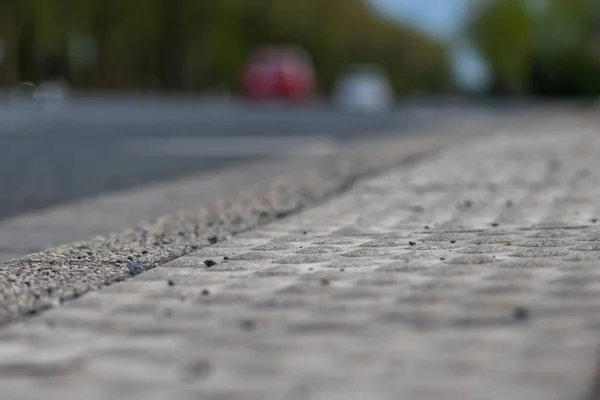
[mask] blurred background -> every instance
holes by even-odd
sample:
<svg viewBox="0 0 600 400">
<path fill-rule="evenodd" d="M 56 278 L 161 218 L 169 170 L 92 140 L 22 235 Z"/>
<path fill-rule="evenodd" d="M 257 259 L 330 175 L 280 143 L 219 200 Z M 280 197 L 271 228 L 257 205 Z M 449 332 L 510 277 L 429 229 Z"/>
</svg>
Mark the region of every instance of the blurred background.
<svg viewBox="0 0 600 400">
<path fill-rule="evenodd" d="M 600 30 L 600 7 L 595 0 L 201 0 L 0 0 L 0 86 L 10 87 L 25 81 L 37 84 L 45 80 L 63 80 L 76 89 L 160 90 L 193 92 L 212 91 L 240 91 L 240 77 L 257 47 L 267 44 L 292 44 L 302 47 L 314 61 L 318 94 L 331 93 L 340 74 L 352 63 L 376 63 L 385 71 L 395 94 L 473 92 L 500 95 L 567 96 L 593 95 L 600 92 L 599 42 Z"/>
<path fill-rule="evenodd" d="M 594 99 L 600 92 L 600 0 L 0 0 L 0 220 L 25 212 L 101 194 L 218 169 L 257 158 L 284 157 L 358 139 L 370 139 L 383 132 L 399 135 L 426 129 L 429 124 L 451 117 L 467 120 L 483 113 L 528 111 L 525 105 L 548 99 Z"/>
</svg>

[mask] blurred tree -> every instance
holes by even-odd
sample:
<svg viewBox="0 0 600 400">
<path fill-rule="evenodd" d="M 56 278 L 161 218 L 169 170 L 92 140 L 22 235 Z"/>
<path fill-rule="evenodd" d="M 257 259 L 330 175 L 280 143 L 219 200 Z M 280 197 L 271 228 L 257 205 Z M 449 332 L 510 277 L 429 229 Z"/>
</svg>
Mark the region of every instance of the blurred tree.
<svg viewBox="0 0 600 400">
<path fill-rule="evenodd" d="M 600 93 L 600 69 L 590 50 L 590 44 L 595 32 L 595 10 L 598 6 L 597 0 L 548 0 L 544 1 L 506 0 L 489 0 L 476 9 L 468 26 L 467 32 L 471 40 L 487 61 L 494 77 L 491 92 L 496 93 L 524 93 L 547 96 L 577 96 L 594 95 Z"/>
<path fill-rule="evenodd" d="M 561 96 L 588 96 L 600 93 L 600 70 L 590 49 L 590 44 L 594 34 L 594 5 L 592 0 L 553 0 L 548 2 L 547 6 L 537 17 L 536 45 L 532 54 L 530 76 L 530 84 L 532 92 L 540 95 Z"/>
<path fill-rule="evenodd" d="M 533 47 L 534 37 L 534 23 L 529 11 L 526 7 L 526 2 L 522 0 L 496 0 L 481 2 L 467 28 L 471 41 L 487 61 L 493 72 L 494 78 L 491 90 L 498 93 L 520 94 L 525 92 L 527 85 L 527 79 L 528 65 Z"/>
<path fill-rule="evenodd" d="M 385 19 L 375 13 L 365 0 L 51 0 L 0 0 L 0 38 L 6 41 L 7 58 L 0 70 L 0 83 L 13 83 L 19 80 L 39 80 L 50 75 L 65 75 L 75 86 L 156 88 L 167 89 L 209 89 L 220 84 L 235 88 L 247 58 L 257 46 L 272 43 L 294 43 L 303 47 L 313 56 L 320 86 L 326 91 L 332 88 L 337 75 L 351 62 L 377 62 L 387 70 L 396 89 L 401 92 L 446 89 L 451 81 L 448 54 L 442 45 L 418 32 Z"/>
</svg>

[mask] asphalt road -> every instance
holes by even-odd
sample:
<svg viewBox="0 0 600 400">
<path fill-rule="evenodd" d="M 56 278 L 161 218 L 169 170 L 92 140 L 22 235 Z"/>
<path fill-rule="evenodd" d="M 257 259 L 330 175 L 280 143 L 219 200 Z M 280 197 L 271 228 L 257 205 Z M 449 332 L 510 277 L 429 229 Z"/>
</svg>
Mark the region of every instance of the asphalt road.
<svg viewBox="0 0 600 400">
<path fill-rule="evenodd" d="M 15 215 L 108 192 L 222 168 L 227 165 L 261 157 L 285 157 L 290 151 L 310 151 L 310 143 L 328 141 L 346 141 L 391 131 L 401 134 L 432 122 L 440 115 L 439 107 L 407 106 L 383 115 L 353 115 L 318 105 L 295 108 L 275 105 L 265 106 L 250 105 L 228 100 L 210 100 L 166 98 L 85 97 L 54 111 L 0 107 L 0 220 Z"/>
</svg>

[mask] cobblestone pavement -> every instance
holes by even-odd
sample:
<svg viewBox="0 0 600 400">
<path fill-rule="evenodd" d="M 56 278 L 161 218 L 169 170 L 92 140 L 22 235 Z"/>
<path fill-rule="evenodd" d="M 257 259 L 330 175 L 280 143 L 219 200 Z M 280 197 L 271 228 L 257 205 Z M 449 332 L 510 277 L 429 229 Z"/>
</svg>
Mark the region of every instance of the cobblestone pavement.
<svg viewBox="0 0 600 400">
<path fill-rule="evenodd" d="M 473 399 L 556 400 L 596 398 L 591 392 L 600 336 L 600 208 L 600 140 L 591 121 L 566 120 L 538 124 L 534 132 L 506 132 L 449 148 L 432 157 L 360 182 L 343 195 L 315 208 L 202 249 L 132 278 L 0 331 L 0 389 L 3 399 L 261 399 L 310 400 L 359 399 L 458 400 Z"/>
</svg>

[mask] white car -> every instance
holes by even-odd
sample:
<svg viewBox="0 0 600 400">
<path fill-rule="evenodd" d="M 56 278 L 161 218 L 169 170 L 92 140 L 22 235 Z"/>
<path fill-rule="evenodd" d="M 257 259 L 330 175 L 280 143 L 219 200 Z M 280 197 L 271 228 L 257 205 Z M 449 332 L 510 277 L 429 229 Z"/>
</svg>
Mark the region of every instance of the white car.
<svg viewBox="0 0 600 400">
<path fill-rule="evenodd" d="M 37 86 L 30 82 L 23 82 L 11 91 L 10 96 L 10 103 L 12 107 L 19 108 L 40 109 L 52 111 L 61 108 L 65 103 L 68 97 L 68 86 L 64 83 L 56 81 L 46 81 L 41 83 Z"/>
<path fill-rule="evenodd" d="M 69 88 L 68 88 L 67 84 L 59 81 L 45 81 L 38 86 L 34 94 L 34 98 L 39 106 L 43 109 L 52 111 L 61 108 L 65 103 L 67 101 Z"/>
<path fill-rule="evenodd" d="M 394 95 L 389 81 L 383 70 L 376 66 L 368 65 L 358 65 L 342 75 L 335 89 L 334 100 L 336 106 L 348 111 L 371 112 L 384 112 L 389 110 L 393 107 L 394 101 Z"/>
</svg>

